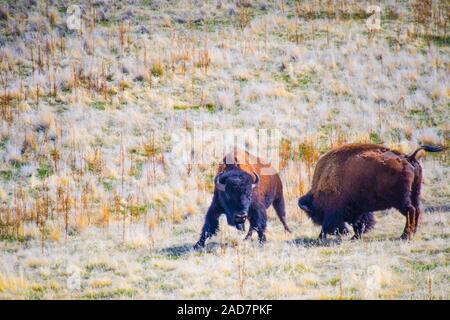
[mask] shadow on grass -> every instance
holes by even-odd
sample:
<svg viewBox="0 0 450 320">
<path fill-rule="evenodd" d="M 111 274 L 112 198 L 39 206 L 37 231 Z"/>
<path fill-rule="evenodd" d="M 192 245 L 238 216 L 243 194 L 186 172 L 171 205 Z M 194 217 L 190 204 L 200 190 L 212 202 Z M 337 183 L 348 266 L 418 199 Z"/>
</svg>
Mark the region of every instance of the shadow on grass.
<svg viewBox="0 0 450 320">
<path fill-rule="evenodd" d="M 288 240 L 287 243 L 292 244 L 296 246 L 309 247 L 327 247 L 341 244 L 342 240 L 343 239 L 332 239 L 320 240 L 316 238 L 311 238 L 302 237 L 291 240 Z"/>
<path fill-rule="evenodd" d="M 216 252 L 220 249 L 232 248 L 233 247 L 230 243 L 208 242 L 203 249 L 197 249 L 197 250 L 193 248 L 194 244 L 186 244 L 168 247 L 160 250 L 159 253 L 168 257 L 172 259 L 177 259 L 192 253 L 198 252 L 199 253 L 207 253 Z M 295 239 L 286 241 L 286 243 L 291 244 L 296 246 L 309 247 L 327 247 L 341 244 L 342 239 L 330 239 L 322 240 L 311 238 L 302 237 Z"/>
<path fill-rule="evenodd" d="M 444 212 L 450 212 L 450 205 L 443 205 L 439 206 L 429 206 L 424 209 L 425 212 L 427 213 Z"/>
<path fill-rule="evenodd" d="M 202 249 L 194 249 L 194 244 L 187 244 L 175 246 L 168 247 L 161 250 L 160 249 L 160 253 L 171 258 L 179 258 L 188 254 L 196 252 L 200 252 L 207 253 L 214 252 L 218 249 L 224 246 L 224 244 L 221 244 L 217 242 L 210 242 Z"/>
<path fill-rule="evenodd" d="M 185 245 L 180 245 L 168 247 L 160 250 L 160 253 L 167 256 L 172 257 L 180 257 L 189 254 L 190 252 L 194 252 L 193 245 L 189 244 L 183 244 Z"/>
</svg>

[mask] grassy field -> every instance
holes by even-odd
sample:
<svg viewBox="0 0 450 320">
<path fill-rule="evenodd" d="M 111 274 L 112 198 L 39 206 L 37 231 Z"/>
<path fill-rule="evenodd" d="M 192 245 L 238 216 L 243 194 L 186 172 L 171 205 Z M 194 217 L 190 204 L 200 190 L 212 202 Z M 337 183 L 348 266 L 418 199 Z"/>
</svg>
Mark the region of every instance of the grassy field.
<svg viewBox="0 0 450 320">
<path fill-rule="evenodd" d="M 315 241 L 320 231 L 297 206 L 297 199 L 309 189 L 315 164 L 322 153 L 347 142 L 380 143 L 408 154 L 424 142 L 449 146 L 450 113 L 448 1 L 424 1 L 380 1 L 380 30 L 367 29 L 367 2 L 345 1 L 202 1 L 129 0 L 122 3 L 104 0 L 79 1 L 80 28 L 72 31 L 67 27 L 77 18 L 68 1 L 0 0 L 0 299 L 252 298 L 385 299 L 450 299 L 449 152 L 421 155 L 424 177 L 422 199 L 426 211 L 415 239 L 406 242 L 397 240 L 403 230 L 404 217 L 394 210 L 376 213 L 378 225 L 360 241 L 332 239 L 320 244 Z M 221 146 L 216 136 L 204 134 L 195 147 L 216 154 L 192 165 L 183 161 L 184 145 L 175 139 L 177 133 L 193 132 L 212 133 L 249 130 L 272 129 L 279 133 L 277 166 L 284 184 L 288 221 L 294 233 L 286 235 L 271 208 L 267 243 L 263 248 L 221 221 L 221 230 L 202 253 L 189 250 L 198 238 L 211 197 Z M 257 142 L 250 136 L 245 147 L 253 148 Z"/>
</svg>

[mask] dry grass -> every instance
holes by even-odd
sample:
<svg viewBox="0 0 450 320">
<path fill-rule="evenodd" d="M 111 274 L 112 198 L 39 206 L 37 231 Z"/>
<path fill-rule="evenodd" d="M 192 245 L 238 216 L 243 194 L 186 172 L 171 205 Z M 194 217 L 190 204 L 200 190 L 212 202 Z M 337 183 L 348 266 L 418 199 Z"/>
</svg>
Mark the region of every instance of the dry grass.
<svg viewBox="0 0 450 320">
<path fill-rule="evenodd" d="M 215 1 L 172 1 L 169 8 L 165 1 L 135 1 L 131 4 L 104 5 L 101 1 L 81 1 L 83 15 L 80 32 L 67 30 L 65 10 L 68 1 L 60 0 L 46 6 L 38 2 L 31 10 L 19 2 L 16 6 L 1 4 L 0 17 L 0 298 L 219 298 L 223 297 L 274 298 L 448 298 L 448 212 L 443 212 L 450 198 L 448 153 L 422 156 L 425 178 L 422 195 L 425 207 L 443 207 L 427 216 L 416 241 L 407 243 L 390 240 L 399 235 L 403 219 L 397 215 L 381 216 L 377 230 L 361 242 L 344 241 L 341 245 L 309 246 L 318 231 L 296 206 L 297 198 L 308 190 L 316 161 L 328 149 L 350 142 L 382 143 L 408 153 L 422 143 L 449 144 L 449 49 L 446 1 L 420 1 L 393 5 L 382 1 L 382 30 L 367 33 L 365 6 L 354 1 L 258 2 L 236 7 L 231 1 L 218 6 Z M 280 173 L 284 183 L 293 235 L 284 234 L 276 221 L 271 221 L 268 245 L 262 249 L 251 243 L 245 245 L 235 231 L 225 227 L 205 254 L 186 251 L 195 242 L 212 193 L 215 156 L 201 164 L 184 164 L 173 134 L 182 129 L 206 133 L 229 128 L 238 129 L 280 129 Z M 78 271 L 83 279 L 80 290 L 68 290 L 67 280 Z M 216 139 L 205 134 L 204 153 L 220 150 Z M 98 261 L 89 261 L 93 255 L 108 253 Z M 379 285 L 375 291 L 367 290 L 367 283 Z"/>
<path fill-rule="evenodd" d="M 208 244 L 205 252 L 195 252 L 190 250 L 197 236 L 202 216 L 190 217 L 182 224 L 174 225 L 166 223 L 153 230 L 148 230 L 144 224 L 135 224 L 130 227 L 128 240 L 124 243 L 121 237 L 121 224 L 112 224 L 107 231 L 102 228 L 91 227 L 63 243 L 50 242 L 44 255 L 40 254 L 39 240 L 31 240 L 26 247 L 19 243 L 2 242 L 2 277 L 0 283 L 0 297 L 5 298 L 148 298 L 152 299 L 171 298 L 231 298 L 284 299 L 288 298 L 343 299 L 383 298 L 388 299 L 448 299 L 448 248 L 449 220 L 447 212 L 426 213 L 419 233 L 412 242 L 404 242 L 397 240 L 403 226 L 403 219 L 396 211 L 386 215 L 378 214 L 378 227 L 361 241 L 355 242 L 345 239 L 340 243 L 333 241 L 319 245 L 314 240 L 319 231 L 308 219 L 293 218 L 301 214 L 290 207 L 290 218 L 294 233 L 290 235 L 285 234 L 273 211 L 269 223 L 268 244 L 261 249 L 256 241 L 244 243 L 242 234 L 224 225 L 219 235 Z M 77 268 L 81 279 L 80 288 L 71 290 L 67 282 L 73 268 Z M 33 286 L 28 283 L 32 278 Z"/>
</svg>

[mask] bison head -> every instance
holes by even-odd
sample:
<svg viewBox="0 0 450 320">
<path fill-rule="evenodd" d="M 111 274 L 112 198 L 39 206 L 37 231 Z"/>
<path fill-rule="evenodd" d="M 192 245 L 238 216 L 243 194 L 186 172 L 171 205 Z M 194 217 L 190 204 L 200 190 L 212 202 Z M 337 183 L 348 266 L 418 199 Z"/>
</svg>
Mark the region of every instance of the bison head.
<svg viewBox="0 0 450 320">
<path fill-rule="evenodd" d="M 312 214 L 313 210 L 313 203 L 312 205 L 313 199 L 313 195 L 309 193 L 299 198 L 298 205 L 299 207 L 307 213 L 310 214 Z"/>
<path fill-rule="evenodd" d="M 252 201 L 252 191 L 259 183 L 260 177 L 253 171 L 255 178 L 250 174 L 240 169 L 233 169 L 220 174 L 215 179 L 215 186 L 219 193 L 219 199 L 220 203 L 224 209 L 226 214 L 228 224 L 235 226 L 240 230 L 244 230 L 244 224 L 247 217 L 249 208 Z"/>
</svg>

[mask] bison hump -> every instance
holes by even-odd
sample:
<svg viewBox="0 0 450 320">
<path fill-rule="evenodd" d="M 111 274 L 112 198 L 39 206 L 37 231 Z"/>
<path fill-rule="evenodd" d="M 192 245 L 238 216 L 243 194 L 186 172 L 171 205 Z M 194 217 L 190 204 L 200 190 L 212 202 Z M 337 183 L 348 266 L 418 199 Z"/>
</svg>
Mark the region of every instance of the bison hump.
<svg viewBox="0 0 450 320">
<path fill-rule="evenodd" d="M 256 173 L 261 176 L 271 175 L 275 175 L 277 173 L 270 163 L 264 159 L 253 155 L 246 150 L 238 149 L 234 149 L 233 151 L 225 155 L 222 162 L 219 166 L 219 172 L 226 171 L 237 167 L 246 172 L 250 174 Z"/>
</svg>

